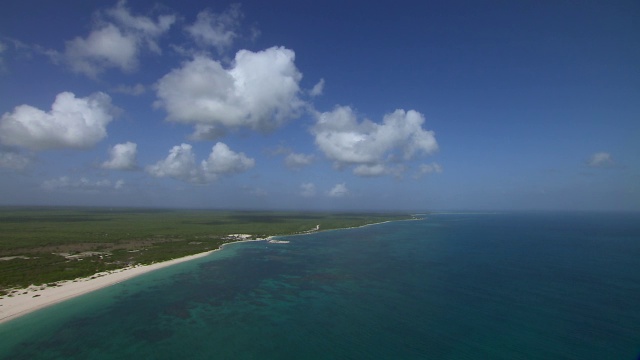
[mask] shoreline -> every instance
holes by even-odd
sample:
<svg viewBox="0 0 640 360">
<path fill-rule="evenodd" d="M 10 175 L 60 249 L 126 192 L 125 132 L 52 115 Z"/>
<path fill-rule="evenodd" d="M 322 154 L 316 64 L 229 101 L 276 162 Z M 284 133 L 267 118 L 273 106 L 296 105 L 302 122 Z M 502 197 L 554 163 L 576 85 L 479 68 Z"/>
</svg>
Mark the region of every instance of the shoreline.
<svg viewBox="0 0 640 360">
<path fill-rule="evenodd" d="M 260 241 L 266 241 L 270 243 L 288 243 L 289 241 L 276 239 L 297 236 L 302 236 L 326 231 L 351 229 L 397 221 L 414 220 L 416 219 L 405 219 L 403 220 L 391 220 L 351 227 L 322 230 L 318 227 L 308 232 L 286 235 L 270 236 L 266 238 L 248 239 L 242 234 L 230 234 L 236 237 L 237 241 L 222 244 L 219 248 L 205 252 L 147 265 L 137 265 L 95 274 L 89 277 L 75 279 L 56 282 L 57 286 L 34 285 L 21 289 L 15 289 L 11 297 L 7 295 L 0 298 L 0 324 L 13 320 L 30 313 L 97 290 L 111 286 L 146 273 L 159 269 L 207 256 L 214 252 L 222 250 L 227 245 L 241 242 Z"/>
<path fill-rule="evenodd" d="M 409 221 L 424 220 L 425 218 L 412 217 L 408 219 L 390 220 L 386 220 L 384 221 L 366 224 L 342 228 L 325 229 L 321 229 L 317 228 L 317 229 L 305 232 L 295 234 L 285 235 L 277 235 L 272 237 L 287 237 L 300 236 L 312 234 L 321 232 L 334 231 L 342 230 L 355 229 L 371 226 L 394 222 Z"/>
<path fill-rule="evenodd" d="M 204 257 L 223 249 L 225 245 L 242 242 L 257 241 L 269 241 L 273 237 L 254 239 L 244 239 L 223 244 L 217 249 L 152 264 L 131 266 L 106 272 L 97 273 L 89 277 L 61 281 L 57 282 L 57 286 L 50 286 L 42 285 L 36 286 L 32 285 L 26 288 L 20 289 L 10 297 L 6 295 L 0 298 L 0 324 L 13 320 L 30 313 L 70 299 L 104 288 L 114 285 L 149 272 L 181 263 Z"/>
</svg>

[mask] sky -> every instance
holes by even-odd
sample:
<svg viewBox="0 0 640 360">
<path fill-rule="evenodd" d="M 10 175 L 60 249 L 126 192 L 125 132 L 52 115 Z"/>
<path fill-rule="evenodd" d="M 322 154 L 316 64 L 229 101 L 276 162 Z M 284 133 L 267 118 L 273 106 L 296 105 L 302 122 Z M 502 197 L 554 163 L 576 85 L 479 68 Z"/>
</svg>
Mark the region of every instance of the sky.
<svg viewBox="0 0 640 360">
<path fill-rule="evenodd" d="M 176 0 L 138 1 L 7 0 L 0 11 L 0 205 L 27 205 L 241 209 L 410 211 L 447 210 L 565 210 L 640 211 L 640 21 L 639 1 L 252 1 L 241 2 Z"/>
</svg>

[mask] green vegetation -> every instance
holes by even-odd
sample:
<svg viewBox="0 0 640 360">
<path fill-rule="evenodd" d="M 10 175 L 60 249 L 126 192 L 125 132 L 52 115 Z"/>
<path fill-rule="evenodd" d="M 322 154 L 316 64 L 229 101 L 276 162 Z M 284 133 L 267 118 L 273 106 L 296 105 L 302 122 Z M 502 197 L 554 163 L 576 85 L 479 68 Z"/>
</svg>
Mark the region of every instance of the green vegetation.
<svg viewBox="0 0 640 360">
<path fill-rule="evenodd" d="M 306 232 L 320 225 L 320 230 L 352 227 L 384 221 L 410 218 L 405 214 L 354 213 L 316 213 L 237 211 L 80 208 L 0 208 L 0 296 L 8 289 L 51 283 L 88 276 L 102 271 L 115 269 L 134 264 L 145 264 L 172 259 L 219 248 L 222 244 L 235 241 L 229 234 L 251 234 L 254 239 L 275 235 L 285 235 Z"/>
</svg>

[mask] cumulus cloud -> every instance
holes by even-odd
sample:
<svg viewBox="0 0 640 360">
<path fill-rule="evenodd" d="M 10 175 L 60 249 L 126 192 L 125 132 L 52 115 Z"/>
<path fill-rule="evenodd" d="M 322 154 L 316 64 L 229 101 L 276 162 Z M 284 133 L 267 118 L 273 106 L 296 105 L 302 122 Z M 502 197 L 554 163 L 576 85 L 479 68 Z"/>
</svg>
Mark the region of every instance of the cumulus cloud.
<svg viewBox="0 0 640 360">
<path fill-rule="evenodd" d="M 419 174 L 421 175 L 438 173 L 442 173 L 443 170 L 441 165 L 437 163 L 434 162 L 430 164 L 421 164 L 419 168 Z"/>
<path fill-rule="evenodd" d="M 247 157 L 244 153 L 237 153 L 233 151 L 224 143 L 218 142 L 213 147 L 208 159 L 202 161 L 201 166 L 205 177 L 214 180 L 220 175 L 243 172 L 248 170 L 255 165 L 255 160 Z"/>
<path fill-rule="evenodd" d="M 611 153 L 603 152 L 597 152 L 599 153 L 594 153 L 589 160 L 588 159 L 587 165 L 591 167 L 609 167 L 614 165 L 613 157 L 609 154 Z"/>
<path fill-rule="evenodd" d="M 315 184 L 311 183 L 304 183 L 300 185 L 300 195 L 304 197 L 314 197 L 316 194 L 316 188 Z"/>
<path fill-rule="evenodd" d="M 104 168 L 115 170 L 132 170 L 137 168 L 136 162 L 137 150 L 137 144 L 132 142 L 125 142 L 127 143 L 117 144 L 111 148 L 109 152 L 111 158 L 100 165 Z"/>
<path fill-rule="evenodd" d="M 191 134 L 190 138 L 194 140 L 215 140 L 223 137 L 226 133 L 225 129 L 218 126 L 211 125 L 205 124 L 196 124 L 194 132 Z"/>
<path fill-rule="evenodd" d="M 107 180 L 91 180 L 84 177 L 76 180 L 70 178 L 66 176 L 63 176 L 58 178 L 44 181 L 41 186 L 44 189 L 50 191 L 62 190 L 67 191 L 97 192 L 108 190 L 117 190 L 122 188 L 125 183 L 123 180 L 118 180 L 114 182 Z"/>
<path fill-rule="evenodd" d="M 0 42 L 0 71 L 4 71 L 5 67 L 4 59 L 4 55 L 3 54 L 7 48 L 5 44 L 2 42 Z"/>
<path fill-rule="evenodd" d="M 202 182 L 202 178 L 201 173 L 196 164 L 195 156 L 193 153 L 191 145 L 184 143 L 178 146 L 174 146 L 169 152 L 169 155 L 163 160 L 160 161 L 153 165 L 147 167 L 147 171 L 154 176 L 159 177 L 169 177 L 190 182 Z"/>
<path fill-rule="evenodd" d="M 243 193 L 253 195 L 253 196 L 262 198 L 268 196 L 269 194 L 267 191 L 261 188 L 257 188 L 253 187 L 243 186 L 242 189 Z"/>
<path fill-rule="evenodd" d="M 269 154 L 274 156 L 283 155 L 287 155 L 293 152 L 293 150 L 292 149 L 281 144 L 267 150 Z"/>
<path fill-rule="evenodd" d="M 176 15 L 159 15 L 155 21 L 149 17 L 141 16 L 133 16 L 130 11 L 126 6 L 126 0 L 120 0 L 115 7 L 107 10 L 106 13 L 120 26 L 129 32 L 135 33 L 151 50 L 157 53 L 161 52 L 159 47 L 156 42 L 157 38 L 168 30 L 176 20 Z"/>
<path fill-rule="evenodd" d="M 170 177 L 176 179 L 194 183 L 204 183 L 215 180 L 220 176 L 234 173 L 238 173 L 246 171 L 255 165 L 255 160 L 246 156 L 244 153 L 238 153 L 231 150 L 226 144 L 219 142 L 214 145 L 208 158 L 204 160 L 198 165 L 191 145 L 187 144 L 182 144 L 171 149 L 167 158 L 147 167 L 147 171 L 154 176 L 159 177 Z"/>
<path fill-rule="evenodd" d="M 124 85 L 120 85 L 113 89 L 114 92 L 120 93 L 128 95 L 137 96 L 144 94 L 146 92 L 146 88 L 143 84 L 137 83 L 139 84 L 131 85 L 132 86 Z"/>
<path fill-rule="evenodd" d="M 286 166 L 290 169 L 296 170 L 309 165 L 315 160 L 315 156 L 311 154 L 295 153 L 291 148 L 281 145 L 279 145 L 276 147 L 268 150 L 269 154 L 275 156 L 284 156 L 284 162 Z"/>
<path fill-rule="evenodd" d="M 294 65 L 295 52 L 283 47 L 273 47 L 256 53 L 244 49 L 238 52 L 230 68 L 225 69 L 221 63 L 205 56 L 196 56 L 193 60 L 186 62 L 179 68 L 173 70 L 160 79 L 156 86 L 158 100 L 154 103 L 156 107 L 165 109 L 168 114 L 167 120 L 215 128 L 234 128 L 245 127 L 262 131 L 272 130 L 281 125 L 287 120 L 297 117 L 304 103 L 298 96 L 300 92 L 299 82 L 303 76 Z"/>
<path fill-rule="evenodd" d="M 380 164 L 366 165 L 368 164 L 357 165 L 353 170 L 353 173 L 356 175 L 366 177 L 374 177 L 384 175 L 388 173 L 388 169 L 384 165 Z"/>
<path fill-rule="evenodd" d="M 46 112 L 29 105 L 21 105 L 16 107 L 13 112 L 4 114 L 0 120 L 0 143 L 9 146 L 15 146 L 35 150 L 59 149 L 64 148 L 87 148 L 95 145 L 107 135 L 106 127 L 113 118 L 114 108 L 111 104 L 111 98 L 103 93 L 97 93 L 84 98 L 76 98 L 74 94 L 69 92 L 64 92 L 57 95 L 50 111 Z"/>
<path fill-rule="evenodd" d="M 26 168 L 31 162 L 30 158 L 22 154 L 12 151 L 0 151 L 0 168 L 6 168 L 16 170 L 22 170 Z"/>
<path fill-rule="evenodd" d="M 335 198 L 343 197 L 347 195 L 348 195 L 349 191 L 347 188 L 345 183 L 340 183 L 335 185 L 332 189 L 328 191 L 327 195 L 331 197 L 337 197 Z"/>
<path fill-rule="evenodd" d="M 83 74 L 95 79 L 100 73 L 109 68 L 118 68 L 123 71 L 130 72 L 137 68 L 139 55 L 142 49 L 147 49 L 155 53 L 161 53 L 160 48 L 157 43 L 159 36 L 166 32 L 176 20 L 174 15 L 163 15 L 154 20 L 148 17 L 132 15 L 126 5 L 126 1 L 120 0 L 115 7 L 99 14 L 93 29 L 86 38 L 78 37 L 66 42 L 64 53 L 51 52 L 52 57 L 57 60 L 61 59 L 69 65 L 72 71 Z"/>
<path fill-rule="evenodd" d="M 325 81 L 324 79 L 320 79 L 320 81 L 311 89 L 310 94 L 313 98 L 314 97 L 322 95 L 324 89 Z"/>
<path fill-rule="evenodd" d="M 418 112 L 413 110 L 406 111 L 400 110 L 385 115 L 381 124 L 373 122 L 367 119 L 359 122 L 356 115 L 350 107 L 340 106 L 331 111 L 317 114 L 317 121 L 312 130 L 316 144 L 323 153 L 339 167 L 355 165 L 354 174 L 362 176 L 378 176 L 393 172 L 389 164 L 410 160 L 418 153 L 429 155 L 438 150 L 438 146 L 434 132 L 423 129 L 424 116 Z"/>
<path fill-rule="evenodd" d="M 107 67 L 117 67 L 124 71 L 131 71 L 135 69 L 137 65 L 138 46 L 135 37 L 125 35 L 119 28 L 112 24 L 108 24 L 102 28 L 94 31 L 89 34 L 87 38 L 82 38 L 78 37 L 66 43 L 66 47 L 64 57 L 73 71 L 94 78 Z"/>
<path fill-rule="evenodd" d="M 240 21 L 243 15 L 239 3 L 231 6 L 226 10 L 219 14 L 214 13 L 209 10 L 205 10 L 198 13 L 195 23 L 185 28 L 187 32 L 198 45 L 204 48 L 214 47 L 220 54 L 230 47 L 235 39 L 239 36 Z"/>
<path fill-rule="evenodd" d="M 293 169 L 297 169 L 311 164 L 314 160 L 314 156 L 300 153 L 292 153 L 294 152 L 288 154 L 285 158 L 285 163 L 288 168 Z"/>
</svg>

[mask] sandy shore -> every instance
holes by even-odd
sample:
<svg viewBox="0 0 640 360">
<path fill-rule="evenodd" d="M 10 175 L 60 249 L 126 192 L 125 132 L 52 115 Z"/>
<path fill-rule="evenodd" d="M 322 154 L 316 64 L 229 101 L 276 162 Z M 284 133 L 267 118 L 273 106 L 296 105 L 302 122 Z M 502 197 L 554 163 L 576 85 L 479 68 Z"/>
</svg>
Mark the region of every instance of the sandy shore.
<svg viewBox="0 0 640 360">
<path fill-rule="evenodd" d="M 31 286 L 25 289 L 21 289 L 16 292 L 12 293 L 13 297 L 5 296 L 0 299 L 0 324 L 26 314 L 63 301 L 78 296 L 112 285 L 148 272 L 176 264 L 207 256 L 214 251 L 210 251 L 189 256 L 149 265 L 142 265 L 120 269 L 108 272 L 99 273 L 87 278 L 82 278 L 71 281 L 65 281 L 57 282 L 58 286 L 53 287 L 45 286 Z"/>
<path fill-rule="evenodd" d="M 25 289 L 20 289 L 11 293 L 12 297 L 6 296 L 0 297 L 0 323 L 9 321 L 26 314 L 66 300 L 115 284 L 151 271 L 206 256 L 215 251 L 221 250 L 225 243 L 219 249 L 149 265 L 140 265 L 96 274 L 90 277 L 67 281 L 59 281 L 56 286 L 31 286 Z M 285 240 L 275 240 L 271 236 L 265 239 L 248 239 L 252 235 L 242 234 L 233 234 L 228 235 L 238 240 L 233 242 L 260 241 L 266 240 L 271 243 L 289 243 Z M 297 235 L 311 234 L 320 230 L 319 225 L 313 230 Z M 363 225 L 368 226 L 389 222 L 385 222 Z"/>
</svg>

